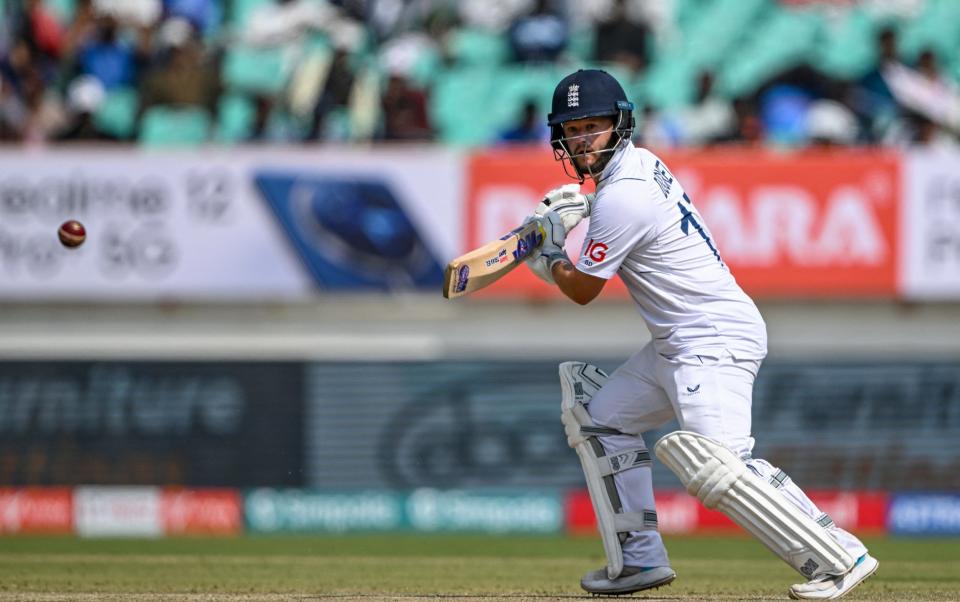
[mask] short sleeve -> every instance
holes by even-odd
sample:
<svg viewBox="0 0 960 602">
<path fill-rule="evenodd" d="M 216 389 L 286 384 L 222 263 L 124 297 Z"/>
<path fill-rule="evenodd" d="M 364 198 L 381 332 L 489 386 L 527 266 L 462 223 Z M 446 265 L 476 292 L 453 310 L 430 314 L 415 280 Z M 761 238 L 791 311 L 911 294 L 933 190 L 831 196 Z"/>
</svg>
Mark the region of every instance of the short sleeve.
<svg viewBox="0 0 960 602">
<path fill-rule="evenodd" d="M 611 184 L 600 192 L 593 204 L 588 231 L 576 266 L 579 271 L 604 279 L 610 279 L 615 275 L 626 258 L 636 247 L 648 244 L 655 238 L 656 226 L 656 205 L 645 180 L 625 180 Z"/>
</svg>

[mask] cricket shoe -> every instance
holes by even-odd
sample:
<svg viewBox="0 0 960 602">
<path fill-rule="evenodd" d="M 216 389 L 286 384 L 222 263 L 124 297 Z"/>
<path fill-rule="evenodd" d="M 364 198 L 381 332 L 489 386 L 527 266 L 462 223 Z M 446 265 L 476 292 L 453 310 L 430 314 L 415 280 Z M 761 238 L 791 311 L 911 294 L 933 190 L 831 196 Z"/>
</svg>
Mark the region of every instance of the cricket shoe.
<svg viewBox="0 0 960 602">
<path fill-rule="evenodd" d="M 587 573 L 581 580 L 581 587 L 586 591 L 592 594 L 605 595 L 623 595 L 650 589 L 654 589 L 672 582 L 676 577 L 676 573 L 669 567 L 640 567 L 624 566 L 620 575 L 615 579 L 609 579 L 606 567 L 601 569 Z"/>
<path fill-rule="evenodd" d="M 838 599 L 844 596 L 874 573 L 878 569 L 879 562 L 868 554 L 863 554 L 849 571 L 841 575 L 823 575 L 806 583 L 792 585 L 789 591 L 790 598 L 794 599 L 817 600 L 827 600 Z"/>
</svg>

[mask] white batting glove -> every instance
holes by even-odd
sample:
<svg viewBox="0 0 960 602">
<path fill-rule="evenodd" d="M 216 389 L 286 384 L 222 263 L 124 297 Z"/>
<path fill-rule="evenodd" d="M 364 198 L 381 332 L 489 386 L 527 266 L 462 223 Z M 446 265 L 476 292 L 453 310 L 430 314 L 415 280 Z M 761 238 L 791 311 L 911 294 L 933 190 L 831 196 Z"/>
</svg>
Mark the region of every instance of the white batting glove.
<svg viewBox="0 0 960 602">
<path fill-rule="evenodd" d="M 526 261 L 527 265 L 533 274 L 548 284 L 555 285 L 556 283 L 552 275 L 550 264 L 545 256 L 537 254 L 536 258 L 528 258 Z"/>
<path fill-rule="evenodd" d="M 552 268 L 555 263 L 568 259 L 563 247 L 566 236 L 566 230 L 563 224 L 561 216 L 556 211 L 548 210 L 541 216 L 530 216 L 525 220 L 524 224 L 534 221 L 538 222 L 544 233 L 544 239 L 539 248 L 526 259 L 528 265 L 535 275 L 549 284 L 556 284 L 552 275 Z"/>
<path fill-rule="evenodd" d="M 571 183 L 548 191 L 535 210 L 535 215 L 542 216 L 548 211 L 554 211 L 560 215 L 566 232 L 572 230 L 582 219 L 590 214 L 592 195 L 586 195 L 579 193 L 580 185 Z"/>
</svg>

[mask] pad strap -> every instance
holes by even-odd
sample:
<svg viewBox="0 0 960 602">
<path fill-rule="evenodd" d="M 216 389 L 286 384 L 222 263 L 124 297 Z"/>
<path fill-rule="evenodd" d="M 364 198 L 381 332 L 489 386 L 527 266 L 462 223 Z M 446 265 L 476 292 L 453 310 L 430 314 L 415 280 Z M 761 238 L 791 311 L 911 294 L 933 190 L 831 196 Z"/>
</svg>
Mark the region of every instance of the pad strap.
<svg viewBox="0 0 960 602">
<path fill-rule="evenodd" d="M 621 452 L 614 456 L 605 456 L 596 458 L 601 476 L 606 476 L 616 474 L 636 467 L 651 466 L 651 459 L 649 451 L 644 448 L 638 448 Z"/>
<path fill-rule="evenodd" d="M 641 512 L 621 512 L 614 515 L 614 524 L 615 530 L 619 533 L 624 533 L 636 531 L 657 530 L 658 526 L 658 521 L 656 512 L 652 510 L 645 510 Z"/>
</svg>

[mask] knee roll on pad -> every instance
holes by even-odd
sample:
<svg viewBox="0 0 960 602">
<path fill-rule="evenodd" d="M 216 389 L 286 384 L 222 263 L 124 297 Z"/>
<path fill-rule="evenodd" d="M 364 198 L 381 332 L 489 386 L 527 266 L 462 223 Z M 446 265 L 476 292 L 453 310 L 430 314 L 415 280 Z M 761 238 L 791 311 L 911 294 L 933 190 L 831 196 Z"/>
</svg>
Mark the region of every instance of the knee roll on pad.
<svg viewBox="0 0 960 602">
<path fill-rule="evenodd" d="M 605 435 L 620 435 L 619 431 L 595 425 L 585 406 L 607 379 L 607 375 L 597 367 L 581 362 L 563 362 L 559 368 L 562 392 L 561 416 L 569 446 L 575 450 L 580 460 L 607 558 L 607 572 L 610 579 L 618 578 L 623 569 L 622 545 L 631 531 L 657 530 L 656 512 L 652 509 L 641 512 L 624 512 L 613 477 L 616 473 L 636 467 L 650 465 L 649 451 L 641 447 L 622 451 L 614 456 L 608 456 L 598 438 Z"/>
<path fill-rule="evenodd" d="M 687 431 L 677 431 L 664 436 L 654 447 L 655 455 L 677 475 L 690 494 L 699 498 L 706 507 L 719 510 L 759 540 L 775 554 L 808 579 L 824 574 L 843 574 L 853 567 L 855 559 L 827 532 L 826 528 L 794 506 L 769 483 L 756 476 L 747 465 L 723 445 L 707 437 Z"/>
</svg>

